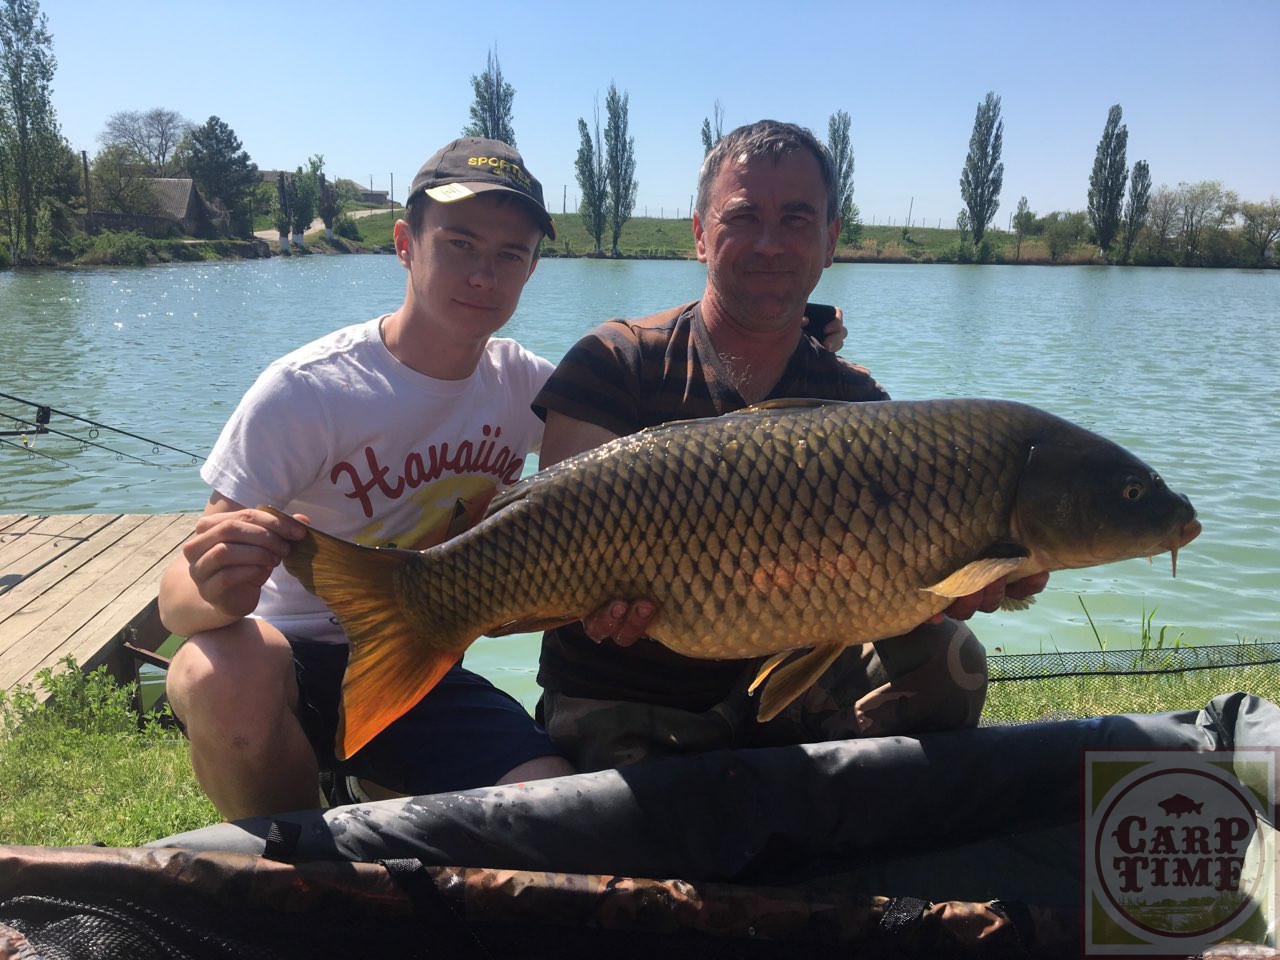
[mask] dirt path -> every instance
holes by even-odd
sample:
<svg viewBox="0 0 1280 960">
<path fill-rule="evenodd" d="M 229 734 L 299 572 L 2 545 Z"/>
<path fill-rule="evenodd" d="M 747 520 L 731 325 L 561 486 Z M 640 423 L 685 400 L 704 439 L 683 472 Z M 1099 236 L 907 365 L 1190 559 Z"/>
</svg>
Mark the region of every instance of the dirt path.
<svg viewBox="0 0 1280 960">
<path fill-rule="evenodd" d="M 375 214 L 387 212 L 380 208 L 370 208 L 351 211 L 346 214 L 354 219 L 366 217 Z M 255 231 L 254 236 L 267 241 L 279 241 L 279 232 L 273 228 Z M 305 232 L 304 236 L 318 232 L 324 229 L 324 221 L 320 218 L 315 218 Z"/>
</svg>

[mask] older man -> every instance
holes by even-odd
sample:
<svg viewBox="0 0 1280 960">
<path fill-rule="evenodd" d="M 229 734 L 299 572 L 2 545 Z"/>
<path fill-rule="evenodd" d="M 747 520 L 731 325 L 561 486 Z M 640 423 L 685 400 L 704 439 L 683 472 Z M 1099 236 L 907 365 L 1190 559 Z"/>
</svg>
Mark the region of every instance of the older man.
<svg viewBox="0 0 1280 960">
<path fill-rule="evenodd" d="M 639 429 L 676 419 L 717 416 L 770 398 L 815 397 L 846 401 L 881 401 L 889 397 L 866 369 L 843 361 L 806 333 L 805 303 L 832 259 L 840 227 L 833 165 L 827 149 L 803 127 L 767 120 L 731 131 L 708 155 L 701 170 L 693 227 L 698 257 L 708 266 L 702 299 L 637 320 L 610 320 L 573 346 L 533 403 L 546 422 L 541 457 L 543 467 Z M 1002 582 L 954 604 L 949 616 L 921 626 L 904 637 L 850 648 L 806 694 L 766 725 L 755 722 L 756 703 L 745 692 L 757 664 L 688 659 L 642 636 L 656 610 L 650 601 L 614 604 L 612 619 L 593 619 L 591 636 L 579 625 L 551 630 L 544 637 L 538 679 L 544 690 L 539 710 L 556 745 L 581 771 L 624 765 L 643 758 L 723 748 L 917 732 L 973 725 L 980 715 L 986 688 L 985 651 L 960 619 L 1000 605 L 1006 586 Z M 1044 576 L 1008 585 L 1009 596 L 1026 596 L 1043 588 Z"/>
</svg>

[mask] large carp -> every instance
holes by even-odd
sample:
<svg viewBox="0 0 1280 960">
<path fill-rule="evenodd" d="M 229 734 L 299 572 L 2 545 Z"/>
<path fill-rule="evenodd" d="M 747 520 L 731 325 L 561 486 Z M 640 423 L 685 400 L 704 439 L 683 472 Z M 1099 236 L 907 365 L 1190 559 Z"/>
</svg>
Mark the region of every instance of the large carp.
<svg viewBox="0 0 1280 960">
<path fill-rule="evenodd" d="M 808 687 L 847 646 L 902 634 L 994 580 L 1172 551 L 1176 571 L 1176 551 L 1201 532 L 1192 505 L 1140 459 L 1103 437 L 1028 405 L 996 400 L 962 399 L 912 402 L 839 403 L 779 400 L 711 419 L 673 422 L 612 441 L 531 476 L 496 498 L 479 524 L 439 546 L 422 551 L 363 547 L 313 531 L 290 549 L 285 568 L 333 610 L 351 642 L 336 749 L 343 758 L 355 752 L 427 692 L 478 636 L 538 630 L 579 619 L 614 598 L 650 597 L 658 604 L 650 637 L 690 657 L 735 659 L 768 656 L 756 680 L 765 680 L 758 717 L 768 720 Z M 809 652 L 780 667 L 790 650 Z"/>
</svg>

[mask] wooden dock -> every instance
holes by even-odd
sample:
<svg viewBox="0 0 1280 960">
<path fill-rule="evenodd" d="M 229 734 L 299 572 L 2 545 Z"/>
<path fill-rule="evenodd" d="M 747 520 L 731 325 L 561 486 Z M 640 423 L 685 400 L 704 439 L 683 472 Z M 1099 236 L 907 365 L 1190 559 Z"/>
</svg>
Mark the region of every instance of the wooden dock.
<svg viewBox="0 0 1280 960">
<path fill-rule="evenodd" d="M 70 655 L 86 671 L 104 663 L 120 679 L 134 679 L 137 661 L 169 638 L 160 624 L 155 601 L 162 572 L 194 527 L 195 515 L 62 514 L 58 515 L 0 515 L 0 691 L 21 684 L 34 684 L 36 672 Z"/>
</svg>

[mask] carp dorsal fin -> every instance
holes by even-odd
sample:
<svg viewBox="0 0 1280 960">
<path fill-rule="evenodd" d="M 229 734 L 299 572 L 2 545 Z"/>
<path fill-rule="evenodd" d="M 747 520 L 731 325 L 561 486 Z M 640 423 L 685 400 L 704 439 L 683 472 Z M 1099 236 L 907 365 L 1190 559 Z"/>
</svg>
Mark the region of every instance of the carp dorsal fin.
<svg viewBox="0 0 1280 960">
<path fill-rule="evenodd" d="M 814 398 L 797 398 L 792 397 L 768 399 L 739 409 L 733 413 L 748 413 L 764 411 L 774 411 L 790 409 L 806 409 L 845 403 L 844 401 Z"/>
<path fill-rule="evenodd" d="M 980 590 L 989 584 L 1018 570 L 1023 564 L 1029 554 L 1023 551 L 1021 555 L 983 558 L 972 562 L 959 569 L 938 583 L 924 588 L 926 591 L 942 596 L 952 598 L 967 596 Z"/>
<path fill-rule="evenodd" d="M 793 662 L 774 671 L 761 697 L 757 720 L 762 723 L 771 720 L 811 686 L 845 649 L 843 644 L 815 647 Z M 772 671 L 773 657 L 764 666 Z"/>
</svg>

